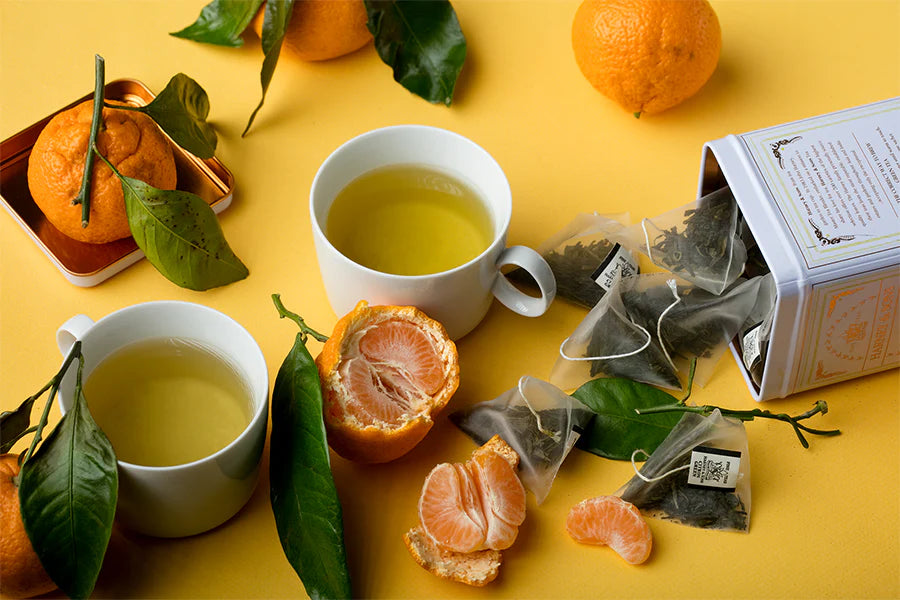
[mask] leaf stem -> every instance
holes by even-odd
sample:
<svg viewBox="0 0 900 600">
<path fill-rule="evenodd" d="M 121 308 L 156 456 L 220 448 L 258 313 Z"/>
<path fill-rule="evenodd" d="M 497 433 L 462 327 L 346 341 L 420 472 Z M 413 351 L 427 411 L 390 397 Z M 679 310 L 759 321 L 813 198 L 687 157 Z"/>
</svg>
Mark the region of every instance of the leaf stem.
<svg viewBox="0 0 900 600">
<path fill-rule="evenodd" d="M 23 464 L 31 457 L 36 447 L 42 438 L 42 432 L 48 420 L 50 409 L 55 398 L 62 380 L 70 365 L 76 358 L 83 362 L 81 350 L 81 341 L 79 340 L 74 343 L 61 368 L 41 391 L 33 397 L 35 398 L 41 395 L 48 389 L 50 389 L 50 394 L 46 403 L 38 424 L 34 429 L 35 435 L 22 461 Z"/>
<path fill-rule="evenodd" d="M 272 298 L 281 318 L 287 317 L 295 322 L 300 328 L 305 343 L 306 336 L 310 335 L 318 341 L 323 342 L 328 341 L 328 336 L 319 333 L 307 325 L 303 318 L 285 308 L 280 298 L 280 294 L 272 294 Z"/>
<path fill-rule="evenodd" d="M 710 405 L 696 406 L 688 406 L 681 404 L 635 409 L 638 414 L 653 414 L 679 411 L 708 415 L 718 408 L 723 416 L 734 418 L 743 421 L 751 421 L 757 418 L 766 418 L 786 422 L 791 425 L 804 448 L 808 448 L 809 444 L 801 432 L 811 433 L 815 435 L 832 436 L 840 435 L 840 430 L 823 430 L 810 428 L 798 422 L 818 414 L 827 414 L 827 403 L 819 400 L 811 409 L 797 416 L 791 416 L 785 413 L 773 413 L 767 410 L 756 409 L 748 410 L 740 410 L 728 409 Z"/>
<path fill-rule="evenodd" d="M 94 160 L 94 153 L 90 150 L 95 147 L 97 136 L 101 126 L 105 80 L 105 60 L 99 55 L 95 55 L 95 87 L 93 101 L 93 111 L 88 148 L 85 159 L 85 164 L 81 187 L 77 197 L 73 200 L 73 204 L 82 204 L 82 228 L 88 227 L 90 211 L 90 202 L 92 175 Z"/>
</svg>

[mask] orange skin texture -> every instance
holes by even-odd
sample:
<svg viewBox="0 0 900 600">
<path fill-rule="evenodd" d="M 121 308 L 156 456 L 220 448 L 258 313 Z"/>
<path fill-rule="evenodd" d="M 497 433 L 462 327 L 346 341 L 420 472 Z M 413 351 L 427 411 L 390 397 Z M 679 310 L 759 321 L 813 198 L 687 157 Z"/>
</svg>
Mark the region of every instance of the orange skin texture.
<svg viewBox="0 0 900 600">
<path fill-rule="evenodd" d="M 41 132 L 29 157 L 27 176 L 29 189 L 36 204 L 55 227 L 68 237 L 88 243 L 105 243 L 130 236 L 121 181 L 101 159 L 96 158 L 93 168 L 89 224 L 82 228 L 82 207 L 71 203 L 78 195 L 81 186 L 92 121 L 93 101 L 89 100 L 54 116 Z M 170 190 L 175 189 L 177 173 L 172 149 L 167 139 L 152 119 L 138 112 L 104 108 L 102 112 L 102 124 L 97 139 L 97 148 L 123 175 L 141 180 L 156 188 Z"/>
<path fill-rule="evenodd" d="M 446 405 L 459 385 L 459 367 L 456 347 L 440 323 L 431 319 L 415 307 L 383 306 L 370 306 L 362 300 L 354 310 L 338 320 L 332 333 L 316 360 L 323 392 L 324 418 L 328 442 L 333 450 L 348 460 L 364 463 L 380 463 L 392 461 L 412 450 L 427 434 L 434 424 L 434 418 Z M 417 412 L 390 424 L 379 423 L 362 425 L 353 421 L 346 406 L 352 391 L 347 386 L 340 368 L 343 362 L 356 351 L 351 342 L 357 332 L 376 323 L 398 319 L 419 325 L 431 332 L 443 358 L 443 373 L 442 382 L 435 393 L 431 394 L 426 405 Z"/>
<path fill-rule="evenodd" d="M 282 45 L 293 55 L 305 61 L 321 61 L 339 57 L 357 50 L 374 38 L 365 25 L 368 17 L 362 0 L 300 0 L 295 2 L 291 17 Z M 264 17 L 264 5 L 251 22 L 251 27 L 261 39 Z"/>
<path fill-rule="evenodd" d="M 587 80 L 599 91 L 631 112 L 638 114 L 655 114 L 677 105 L 698 92 L 711 76 L 717 65 L 721 49 L 721 28 L 715 13 L 707 0 L 587 0 L 578 7 L 573 21 L 572 41 L 576 62 Z"/>
<path fill-rule="evenodd" d="M 0 592 L 7 596 L 24 598 L 47 593 L 58 588 L 45 571 L 34 551 L 23 525 L 19 504 L 18 489 L 13 478 L 19 474 L 18 455 L 12 454 L 5 454 L 0 457 Z"/>
</svg>

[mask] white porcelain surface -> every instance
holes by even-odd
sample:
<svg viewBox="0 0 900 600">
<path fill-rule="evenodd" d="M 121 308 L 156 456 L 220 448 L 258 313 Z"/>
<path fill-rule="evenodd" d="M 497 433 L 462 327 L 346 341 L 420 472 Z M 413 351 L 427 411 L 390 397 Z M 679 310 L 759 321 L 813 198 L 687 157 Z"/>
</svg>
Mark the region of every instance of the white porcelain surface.
<svg viewBox="0 0 900 600">
<path fill-rule="evenodd" d="M 521 246 L 506 248 L 506 239 L 512 211 L 512 200 L 509 184 L 500 166 L 487 152 L 470 140 L 452 132 L 428 126 L 400 125 L 370 131 L 347 142 L 332 153 L 319 168 L 310 190 L 310 208 L 314 242 L 327 294 L 332 307 L 338 315 L 347 314 L 361 299 L 373 304 L 414 305 L 445 325 L 452 339 L 458 339 L 473 329 L 485 315 L 494 296 L 510 309 L 527 316 L 538 316 L 544 313 L 555 296 L 556 284 L 549 266 L 534 250 Z M 336 195 L 351 181 L 363 173 L 385 165 L 410 163 L 432 166 L 466 181 L 477 189 L 492 215 L 495 236 L 492 243 L 482 254 L 461 266 L 440 273 L 417 276 L 405 276 L 382 273 L 357 264 L 341 254 L 329 241 L 324 234 L 329 209 Z M 526 269 L 539 284 L 541 296 L 536 298 L 520 292 L 500 274 L 500 267 L 512 263 Z"/>
<path fill-rule="evenodd" d="M 228 521 L 249 499 L 258 481 L 259 463 L 266 437 L 268 410 L 268 373 L 263 355 L 257 343 L 241 325 L 223 313 L 201 305 L 176 301 L 160 301 L 133 305 L 110 314 L 95 323 L 86 315 L 77 315 L 62 325 L 57 333 L 57 342 L 64 357 L 79 338 L 85 360 L 84 379 L 109 354 L 124 345 L 146 338 L 171 336 L 192 339 L 214 349 L 240 369 L 251 393 L 253 412 L 250 423 L 237 439 L 221 450 L 203 459 L 182 465 L 167 467 L 148 467 L 119 461 L 119 489 L 116 519 L 123 525 L 137 532 L 158 537 L 180 537 L 200 533 Z M 59 402 L 63 414 L 71 407 L 76 369 L 70 368 L 60 387 Z"/>
</svg>

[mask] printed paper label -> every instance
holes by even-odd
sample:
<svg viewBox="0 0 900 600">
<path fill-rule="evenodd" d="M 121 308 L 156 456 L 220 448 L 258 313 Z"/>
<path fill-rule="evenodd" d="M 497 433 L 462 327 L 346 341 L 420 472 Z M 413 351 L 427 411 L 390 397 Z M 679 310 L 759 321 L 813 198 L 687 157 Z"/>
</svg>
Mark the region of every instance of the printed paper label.
<svg viewBox="0 0 900 600">
<path fill-rule="evenodd" d="M 762 329 L 762 323 L 760 323 L 747 331 L 742 340 L 742 352 L 743 362 L 747 370 L 751 370 L 753 364 L 761 358 L 760 337 L 760 333 Z"/>
<path fill-rule="evenodd" d="M 733 491 L 736 487 L 740 467 L 741 453 L 735 451 L 699 446 L 692 450 L 688 480 L 688 484 L 693 486 Z"/>
<path fill-rule="evenodd" d="M 620 277 L 633 275 L 638 273 L 638 264 L 631 252 L 621 247 L 617 242 L 610 251 L 601 265 L 592 273 L 591 278 L 602 288 L 607 292 L 613 287 Z"/>
<path fill-rule="evenodd" d="M 809 269 L 828 265 L 850 258 L 900 247 L 900 97 L 882 102 L 745 134 L 740 136 L 761 174 Z"/>
</svg>

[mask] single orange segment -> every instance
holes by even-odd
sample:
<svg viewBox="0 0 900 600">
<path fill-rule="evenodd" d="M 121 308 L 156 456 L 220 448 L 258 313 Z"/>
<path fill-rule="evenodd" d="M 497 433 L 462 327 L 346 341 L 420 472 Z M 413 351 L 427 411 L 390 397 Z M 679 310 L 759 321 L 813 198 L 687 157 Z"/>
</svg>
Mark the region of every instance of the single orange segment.
<svg viewBox="0 0 900 600">
<path fill-rule="evenodd" d="M 634 505 L 616 496 L 600 496 L 582 501 L 571 509 L 566 519 L 566 529 L 570 536 L 577 541 L 584 544 L 607 545 L 614 550 L 629 564 L 639 564 L 645 562 L 649 556 L 652 548 L 652 535 L 648 524 Z"/>
</svg>

